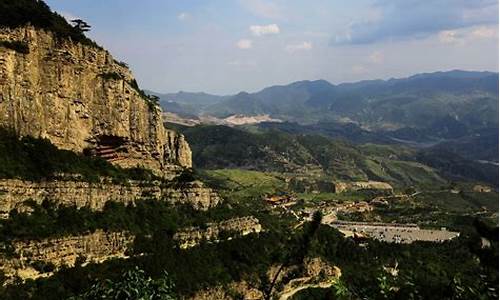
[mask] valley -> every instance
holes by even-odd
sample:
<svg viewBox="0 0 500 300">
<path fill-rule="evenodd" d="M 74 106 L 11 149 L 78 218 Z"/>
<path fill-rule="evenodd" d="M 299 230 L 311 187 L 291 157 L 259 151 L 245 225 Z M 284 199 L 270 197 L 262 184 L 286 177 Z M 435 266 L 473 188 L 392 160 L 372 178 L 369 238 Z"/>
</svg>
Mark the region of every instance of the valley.
<svg viewBox="0 0 500 300">
<path fill-rule="evenodd" d="M 255 93 L 242 92 L 227 96 L 185 92 L 162 94 L 141 89 L 130 68 L 84 34 L 91 28 L 83 19 L 69 22 L 41 0 L 5 0 L 0 2 L 0 299 L 190 299 L 194 300 L 245 299 L 498 299 L 498 72 L 454 71 L 420 74 L 400 79 L 364 81 L 334 85 L 325 80 L 301 81 L 281 86 L 272 86 Z M 180 22 L 191 18 L 186 14 L 175 19 Z"/>
</svg>

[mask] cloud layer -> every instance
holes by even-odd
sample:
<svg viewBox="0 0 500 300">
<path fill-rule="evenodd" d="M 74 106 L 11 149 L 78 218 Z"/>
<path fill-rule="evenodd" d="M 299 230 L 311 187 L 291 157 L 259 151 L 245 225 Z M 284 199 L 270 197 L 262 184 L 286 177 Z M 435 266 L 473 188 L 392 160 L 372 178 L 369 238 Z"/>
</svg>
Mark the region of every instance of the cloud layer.
<svg viewBox="0 0 500 300">
<path fill-rule="evenodd" d="M 458 29 L 472 26 L 494 24 L 498 24 L 498 2 L 494 0 L 428 0 L 424 1 L 418 0 L 376 0 L 372 8 L 376 13 L 373 20 L 367 21 L 354 22 L 346 31 L 338 33 L 330 42 L 335 45 L 350 44 L 367 44 L 387 40 L 393 40 L 424 37 L 444 31 Z"/>
</svg>

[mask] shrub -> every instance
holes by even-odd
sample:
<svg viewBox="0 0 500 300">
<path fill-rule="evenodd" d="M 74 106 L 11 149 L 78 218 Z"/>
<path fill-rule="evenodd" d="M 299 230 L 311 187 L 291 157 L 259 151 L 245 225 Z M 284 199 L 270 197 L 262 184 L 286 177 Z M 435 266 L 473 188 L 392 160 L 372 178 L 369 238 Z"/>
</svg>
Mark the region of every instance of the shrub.
<svg viewBox="0 0 500 300">
<path fill-rule="evenodd" d="M 176 299 L 174 291 L 174 285 L 165 271 L 161 278 L 155 280 L 148 276 L 147 276 L 145 272 L 136 266 L 136 267 L 123 273 L 120 279 L 114 281 L 109 279 L 97 283 L 89 288 L 87 291 L 76 297 L 72 297 L 73 300 L 96 299 L 146 299 L 171 300 Z"/>
</svg>

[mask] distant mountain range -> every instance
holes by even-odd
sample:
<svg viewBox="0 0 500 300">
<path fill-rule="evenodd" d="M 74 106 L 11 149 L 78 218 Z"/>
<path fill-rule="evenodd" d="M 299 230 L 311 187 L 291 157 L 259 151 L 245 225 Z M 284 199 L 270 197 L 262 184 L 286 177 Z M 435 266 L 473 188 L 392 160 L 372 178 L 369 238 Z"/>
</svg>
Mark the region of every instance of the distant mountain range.
<svg viewBox="0 0 500 300">
<path fill-rule="evenodd" d="M 288 85 L 269 87 L 255 93 L 241 92 L 235 95 L 219 96 L 202 93 L 193 93 L 181 92 L 173 94 L 157 94 L 164 110 L 187 116 L 208 116 L 222 118 L 234 115 L 252 116 L 259 115 L 268 115 L 274 119 L 279 119 L 287 123 L 261 124 L 268 127 L 279 127 L 295 133 L 319 133 L 334 137 L 342 137 L 354 142 L 367 142 L 388 143 L 393 142 L 424 145 L 433 145 L 438 143 L 460 140 L 453 144 L 456 148 L 482 140 L 481 144 L 495 144 L 498 150 L 498 136 L 488 133 L 498 131 L 499 100 L 498 95 L 498 73 L 463 71 L 453 71 L 419 74 L 404 79 L 372 80 L 334 85 L 324 80 L 294 82 Z M 488 158 L 497 160 L 497 152 L 493 155 L 481 148 L 481 159 L 485 158 L 485 152 L 489 153 Z M 476 154 L 458 149 L 458 152 L 470 157 Z"/>
</svg>

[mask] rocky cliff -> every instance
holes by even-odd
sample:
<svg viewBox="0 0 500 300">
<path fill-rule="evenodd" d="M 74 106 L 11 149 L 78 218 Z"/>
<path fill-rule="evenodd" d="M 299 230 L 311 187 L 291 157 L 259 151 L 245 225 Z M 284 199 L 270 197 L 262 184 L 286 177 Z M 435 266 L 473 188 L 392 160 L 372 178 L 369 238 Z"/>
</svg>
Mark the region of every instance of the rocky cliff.
<svg viewBox="0 0 500 300">
<path fill-rule="evenodd" d="M 258 233 L 262 231 L 262 227 L 258 219 L 252 216 L 247 217 L 235 218 L 216 223 L 208 223 L 204 229 L 197 227 L 186 228 L 178 232 L 174 235 L 174 239 L 179 243 L 180 248 L 184 249 L 196 246 L 204 240 L 207 241 L 217 241 L 247 235 L 251 233 Z"/>
<path fill-rule="evenodd" d="M 17 180 L 0 180 L 0 217 L 8 217 L 11 210 L 24 211 L 30 208 L 26 204 L 27 200 L 34 201 L 40 205 L 46 199 L 53 201 L 59 205 L 74 206 L 78 208 L 87 207 L 93 210 L 102 210 L 107 201 L 112 201 L 127 204 L 144 199 L 155 199 L 169 202 L 173 204 L 188 204 L 199 210 L 206 210 L 217 205 L 221 200 L 218 194 L 198 181 L 188 182 L 179 187 L 172 185 L 166 185 L 159 182 L 147 182 L 129 181 L 127 185 L 118 185 L 105 180 L 98 183 L 92 183 L 77 181 L 52 181 L 36 182 Z"/>
<path fill-rule="evenodd" d="M 14 29 L 0 28 L 0 126 L 10 128 L 20 135 L 29 135 L 48 139 L 59 148 L 97 155 L 123 167 L 143 166 L 165 174 L 179 167 L 191 167 L 191 151 L 183 136 L 173 131 L 164 129 L 160 108 L 140 91 L 134 78 L 126 65 L 115 61 L 107 51 L 94 46 L 73 42 L 69 39 L 57 38 L 53 33 L 27 26 Z M 21 51 L 7 45 L 21 45 L 27 47 Z"/>
<path fill-rule="evenodd" d="M 11 278 L 16 276 L 22 279 L 35 278 L 42 276 L 48 276 L 62 267 L 72 267 L 76 264 L 82 264 L 90 262 L 101 262 L 114 257 L 126 257 L 125 253 L 132 244 L 135 237 L 125 232 L 107 232 L 100 230 L 94 232 L 82 235 L 39 240 L 17 241 L 12 243 L 13 257 L 0 257 L 0 269 L 6 277 Z"/>
</svg>

